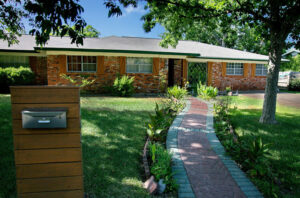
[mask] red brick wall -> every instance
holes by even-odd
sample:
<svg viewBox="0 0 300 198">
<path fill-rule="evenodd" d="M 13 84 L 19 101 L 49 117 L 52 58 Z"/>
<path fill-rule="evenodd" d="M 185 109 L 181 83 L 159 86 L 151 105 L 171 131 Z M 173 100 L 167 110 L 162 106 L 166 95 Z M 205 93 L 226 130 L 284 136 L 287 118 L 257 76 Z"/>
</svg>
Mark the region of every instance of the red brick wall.
<svg viewBox="0 0 300 198">
<path fill-rule="evenodd" d="M 208 84 L 212 84 L 211 85 L 216 87 L 220 90 L 225 90 L 226 87 L 230 87 L 234 90 L 262 90 L 265 88 L 266 82 L 266 77 L 262 76 L 255 76 L 255 64 L 244 64 L 244 75 L 240 76 L 226 75 L 226 67 L 225 67 L 224 67 L 226 63 L 225 62 L 222 68 L 222 63 L 218 62 L 213 62 L 208 64 L 209 65 L 207 66 L 212 68 L 208 68 Z"/>
<path fill-rule="evenodd" d="M 31 69 L 35 74 L 36 82 L 37 85 L 47 85 L 48 81 L 47 80 L 47 58 L 45 57 L 31 57 L 33 56 L 29 57 L 29 62 Z"/>
<path fill-rule="evenodd" d="M 66 80 L 61 78 L 60 75 L 61 73 L 65 73 L 75 78 L 79 75 L 86 75 L 90 76 L 90 79 L 96 79 L 95 83 L 85 89 L 93 90 L 99 92 L 103 92 L 105 87 L 111 86 L 118 73 L 120 73 L 121 69 L 120 65 L 122 61 L 122 57 L 117 57 L 109 56 L 101 57 L 104 59 L 103 63 L 99 65 L 96 73 L 78 73 L 70 72 L 72 73 L 66 71 L 66 55 L 50 55 L 47 57 L 48 71 L 48 85 L 66 85 L 71 84 Z M 136 88 L 136 92 L 147 93 L 156 93 L 160 92 L 160 85 L 161 79 L 160 75 L 165 76 L 167 81 L 167 69 L 165 68 L 164 59 L 159 59 L 158 63 L 158 67 L 159 71 L 155 73 L 149 74 L 140 73 L 132 74 L 126 74 L 129 76 L 134 76 L 135 80 L 134 84 Z M 105 67 L 100 69 L 98 68 L 104 66 Z"/>
</svg>

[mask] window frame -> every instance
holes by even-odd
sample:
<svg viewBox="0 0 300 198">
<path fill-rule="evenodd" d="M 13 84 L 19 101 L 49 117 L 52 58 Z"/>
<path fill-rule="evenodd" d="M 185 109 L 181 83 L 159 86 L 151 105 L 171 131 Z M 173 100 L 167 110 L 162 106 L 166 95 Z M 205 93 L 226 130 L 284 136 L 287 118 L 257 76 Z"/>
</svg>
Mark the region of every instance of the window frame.
<svg viewBox="0 0 300 198">
<path fill-rule="evenodd" d="M 244 74 L 244 65 L 243 63 L 233 62 L 227 62 L 226 65 L 226 75 L 229 76 L 243 76 Z M 230 73 L 228 73 L 228 68 L 229 64 L 233 64 L 233 68 L 229 68 L 232 69 L 233 69 L 233 73 L 228 74 Z M 240 65 L 242 66 L 242 72 L 243 73 L 236 73 L 236 70 L 241 69 L 241 68 L 237 68 L 234 66 L 237 66 Z"/>
<path fill-rule="evenodd" d="M 65 70 L 69 73 L 97 73 L 97 66 L 98 60 L 98 56 L 92 56 L 76 55 L 67 55 L 66 58 L 66 69 L 68 70 Z M 68 57 L 73 57 L 71 56 L 81 57 L 81 71 L 70 71 L 68 65 L 69 61 L 68 63 Z M 95 71 L 84 71 L 83 68 L 83 64 L 96 64 L 96 66 Z M 83 57 L 96 57 L 96 63 L 84 63 L 83 61 Z"/>
<path fill-rule="evenodd" d="M 266 66 L 264 65 L 266 64 L 256 64 L 255 69 L 255 76 L 264 76 L 262 77 L 267 76 L 267 71 L 268 71 Z M 256 71 L 257 73 L 257 69 L 258 67 L 256 66 L 262 66 L 260 70 L 261 72 L 261 74 L 257 74 Z M 264 74 L 263 72 L 265 69 L 266 73 Z"/>
<path fill-rule="evenodd" d="M 153 58 L 146 57 L 126 57 L 126 73 L 133 74 L 153 74 Z M 151 65 L 152 69 L 151 67 L 151 72 L 141 72 L 140 69 L 139 65 L 141 64 L 138 64 L 138 70 L 140 71 L 134 72 L 128 72 L 127 67 L 128 69 L 128 64 L 127 62 L 128 58 L 131 59 L 129 58 L 140 59 L 150 59 L 151 61 Z M 143 64 L 146 65 L 148 64 Z"/>
</svg>

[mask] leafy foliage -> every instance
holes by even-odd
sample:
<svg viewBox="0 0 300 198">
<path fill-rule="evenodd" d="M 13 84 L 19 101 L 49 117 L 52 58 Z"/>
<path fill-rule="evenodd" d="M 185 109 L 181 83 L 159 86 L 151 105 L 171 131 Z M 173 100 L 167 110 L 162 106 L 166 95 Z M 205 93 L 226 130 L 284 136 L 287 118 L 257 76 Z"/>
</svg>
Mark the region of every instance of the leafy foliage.
<svg viewBox="0 0 300 198">
<path fill-rule="evenodd" d="M 76 76 L 77 77 L 72 77 L 68 75 L 64 74 L 61 74 L 60 77 L 67 80 L 72 84 L 81 88 L 83 88 L 92 84 L 95 82 L 95 79 L 89 79 L 89 78 L 82 75 Z"/>
<path fill-rule="evenodd" d="M 1 23 L 0 28 L 0 39 L 7 40 L 9 45 L 18 42 L 18 36 L 23 33 L 24 25 L 23 23 L 24 19 L 28 20 L 31 28 L 29 33 L 36 36 L 36 42 L 39 44 L 45 44 L 49 37 L 50 33 L 59 36 L 63 36 L 67 34 L 71 37 L 71 43 L 83 44 L 83 37 L 84 39 L 83 29 L 86 25 L 86 21 L 79 15 L 83 12 L 83 8 L 78 4 L 78 0 L 50 0 L 52 1 L 37 0 L 33 1 L 29 0 L 22 1 L 18 0 L 16 1 L 0 1 L 0 19 Z"/>
<path fill-rule="evenodd" d="M 96 38 L 100 36 L 100 32 L 95 28 L 91 25 L 86 25 L 88 26 L 85 26 L 83 30 L 83 34 L 85 37 Z M 75 26 L 70 27 L 74 30 L 75 30 Z M 63 36 L 69 36 L 69 34 L 67 33 Z M 53 35 L 53 33 L 50 33 L 50 35 Z"/>
<path fill-rule="evenodd" d="M 197 94 L 204 99 L 208 100 L 212 99 L 216 97 L 218 93 L 218 89 L 215 87 L 210 86 L 202 85 L 200 81 L 199 84 L 197 86 Z"/>
<path fill-rule="evenodd" d="M 170 98 L 174 98 L 178 100 L 182 100 L 186 97 L 187 93 L 187 90 L 184 88 L 179 87 L 179 86 L 176 85 L 167 89 L 167 97 Z"/>
<path fill-rule="evenodd" d="M 295 57 L 291 57 L 287 58 L 289 59 L 289 62 L 282 63 L 282 64 L 280 68 L 281 71 L 293 71 L 300 72 L 300 54 L 296 55 Z"/>
<path fill-rule="evenodd" d="M 0 68 L 0 92 L 3 93 L 8 93 L 9 91 L 9 86 L 18 85 L 30 85 L 34 84 L 35 80 L 35 76 L 31 69 L 27 67 L 22 67 L 23 66 L 16 68 L 17 67 L 12 67 Z"/>
<path fill-rule="evenodd" d="M 151 152 L 151 157 L 153 161 L 154 158 L 154 160 L 151 166 L 151 172 L 154 176 L 157 181 L 161 179 L 163 179 L 167 187 L 167 192 L 173 191 L 177 189 L 179 187 L 178 186 L 173 178 L 172 168 L 171 163 L 171 154 L 161 145 L 157 143 L 153 144 L 150 144 L 151 151 L 155 151 L 156 152 Z M 154 147 L 155 149 L 152 148 Z"/>
<path fill-rule="evenodd" d="M 168 128 L 172 123 L 174 117 L 172 113 L 172 112 L 169 111 L 169 108 L 163 107 L 159 107 L 159 106 L 156 102 L 155 113 L 154 115 L 149 114 L 150 119 L 150 123 L 147 124 L 147 133 L 151 141 L 158 141 L 162 142 L 165 141 L 166 136 Z"/>
<path fill-rule="evenodd" d="M 289 84 L 288 86 L 288 90 L 293 91 L 300 91 L 300 79 L 292 79 Z"/>
<path fill-rule="evenodd" d="M 133 86 L 134 81 L 134 77 L 130 77 L 125 75 L 121 77 L 119 75 L 114 81 L 113 86 L 113 90 L 116 95 L 123 97 L 128 97 L 133 95 L 134 91 L 134 84 Z"/>
</svg>

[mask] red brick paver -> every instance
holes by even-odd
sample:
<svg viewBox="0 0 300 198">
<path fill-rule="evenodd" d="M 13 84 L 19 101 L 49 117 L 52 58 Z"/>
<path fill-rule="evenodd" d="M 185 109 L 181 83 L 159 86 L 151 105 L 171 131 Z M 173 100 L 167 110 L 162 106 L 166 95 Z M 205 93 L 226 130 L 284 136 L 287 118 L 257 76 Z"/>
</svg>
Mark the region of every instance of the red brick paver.
<svg viewBox="0 0 300 198">
<path fill-rule="evenodd" d="M 205 133 L 201 132 L 187 131 L 182 130 L 178 132 L 178 148 L 191 185 L 196 197 L 214 198 L 239 197 L 246 197 L 238 186 L 221 160 L 213 150 L 210 145 Z M 207 105 L 194 98 L 191 98 L 191 108 L 185 115 L 182 122 L 181 127 L 192 129 L 205 129 L 206 125 Z"/>
</svg>

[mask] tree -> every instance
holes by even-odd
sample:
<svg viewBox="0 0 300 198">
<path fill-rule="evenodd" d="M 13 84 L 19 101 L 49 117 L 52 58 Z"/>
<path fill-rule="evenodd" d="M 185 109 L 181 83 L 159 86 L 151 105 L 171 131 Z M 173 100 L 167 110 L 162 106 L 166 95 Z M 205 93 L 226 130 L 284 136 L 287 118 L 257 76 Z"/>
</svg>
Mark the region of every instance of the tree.
<svg viewBox="0 0 300 198">
<path fill-rule="evenodd" d="M 291 56 L 286 59 L 289 59 L 289 62 L 283 63 L 281 69 L 279 70 L 284 71 L 293 71 L 300 72 L 300 54 L 297 55 L 293 57 L 291 57 Z"/>
<path fill-rule="evenodd" d="M 92 26 L 90 25 L 88 25 L 84 28 L 83 33 L 85 37 L 95 37 L 93 38 L 98 37 L 100 36 L 100 32 Z"/>
<path fill-rule="evenodd" d="M 17 0 L 13 1 L 3 0 L 0 3 L 0 39 L 7 40 L 9 45 L 18 42 L 17 37 L 18 35 L 19 37 L 24 29 L 23 19 L 28 20 L 31 27 L 30 34 L 35 35 L 37 44 L 45 44 L 51 33 L 58 36 L 63 36 L 67 34 L 71 37 L 71 43 L 82 44 L 84 36 L 83 32 L 86 22 L 82 19 L 80 15 L 83 11 L 83 8 L 78 4 L 78 0 L 53 0 L 49 1 L 41 0 Z"/>
<path fill-rule="evenodd" d="M 248 25 L 262 38 L 267 42 L 270 42 L 268 53 L 269 58 L 268 65 L 268 70 L 262 115 L 260 119 L 260 123 L 267 123 L 272 124 L 276 123 L 275 114 L 276 110 L 277 86 L 279 71 L 281 60 L 282 50 L 289 45 L 293 45 L 300 46 L 300 0 L 263 0 L 259 1 L 255 0 L 237 0 L 233 1 L 223 0 L 213 0 L 209 1 L 201 0 L 147 0 L 147 7 L 149 11 L 144 17 L 144 30 L 149 31 L 158 23 L 162 23 L 166 31 L 163 35 L 163 40 L 162 45 L 169 44 L 175 46 L 178 42 L 178 40 L 183 39 L 185 34 L 191 29 L 193 29 L 195 24 L 200 23 L 206 26 L 210 26 L 216 19 L 224 24 L 230 24 L 235 21 Z M 118 7 L 115 0 L 107 0 L 107 6 L 111 8 L 111 12 L 120 15 L 121 11 L 115 8 Z M 123 4 L 133 2 L 130 0 L 120 0 L 119 3 Z M 136 6 L 137 0 L 132 4 Z M 292 39 L 287 40 L 288 37 Z"/>
<path fill-rule="evenodd" d="M 210 25 L 206 25 L 200 22 L 196 22 L 193 24 L 193 28 L 189 28 L 183 36 L 182 40 L 191 40 L 230 48 L 234 49 L 243 50 L 250 52 L 262 54 L 268 54 L 268 50 L 269 42 L 267 42 L 256 33 L 255 29 L 251 28 L 246 24 L 242 24 L 237 21 L 229 23 L 223 24 L 220 20 L 214 19 L 216 20 L 211 20 Z M 166 18 L 160 24 L 166 23 L 170 19 Z M 168 32 L 164 34 L 169 34 Z"/>
<path fill-rule="evenodd" d="M 83 33 L 84 37 L 92 37 L 96 38 L 100 36 L 100 32 L 91 25 L 87 25 L 83 30 L 82 35 Z M 75 31 L 75 26 L 70 27 Z M 70 36 L 67 32 L 64 36 Z M 52 32 L 50 34 L 51 36 L 54 35 Z"/>
</svg>

